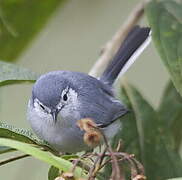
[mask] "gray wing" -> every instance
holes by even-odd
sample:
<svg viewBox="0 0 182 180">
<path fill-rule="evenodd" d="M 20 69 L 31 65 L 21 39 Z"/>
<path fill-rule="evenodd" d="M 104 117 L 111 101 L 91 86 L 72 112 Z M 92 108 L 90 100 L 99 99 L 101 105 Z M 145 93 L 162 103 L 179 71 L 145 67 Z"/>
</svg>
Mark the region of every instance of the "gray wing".
<svg viewBox="0 0 182 180">
<path fill-rule="evenodd" d="M 97 80 L 93 85 L 91 81 L 90 81 L 89 85 L 85 86 L 88 88 L 83 88 L 83 90 L 79 92 L 83 93 L 80 95 L 81 101 L 81 105 L 80 112 L 81 118 L 90 118 L 94 119 L 95 123 L 96 123 L 101 127 L 105 127 L 120 117 L 124 115 L 128 112 L 128 110 L 120 101 L 115 98 L 110 87 Z"/>
</svg>

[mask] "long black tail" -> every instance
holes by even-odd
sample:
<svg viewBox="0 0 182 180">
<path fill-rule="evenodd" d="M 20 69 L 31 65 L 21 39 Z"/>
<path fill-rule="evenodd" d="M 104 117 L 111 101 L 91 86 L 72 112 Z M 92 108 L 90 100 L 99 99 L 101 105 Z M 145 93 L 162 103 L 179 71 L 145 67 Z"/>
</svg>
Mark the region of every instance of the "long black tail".
<svg viewBox="0 0 182 180">
<path fill-rule="evenodd" d="M 136 59 L 142 52 L 149 43 L 151 38 L 150 35 L 150 28 L 146 27 L 144 28 L 138 27 L 140 26 L 135 26 L 129 33 L 127 36 L 119 49 L 111 62 L 107 67 L 103 73 L 100 78 L 100 80 L 107 84 L 112 85 L 120 73 L 123 74 L 133 63 Z"/>
</svg>

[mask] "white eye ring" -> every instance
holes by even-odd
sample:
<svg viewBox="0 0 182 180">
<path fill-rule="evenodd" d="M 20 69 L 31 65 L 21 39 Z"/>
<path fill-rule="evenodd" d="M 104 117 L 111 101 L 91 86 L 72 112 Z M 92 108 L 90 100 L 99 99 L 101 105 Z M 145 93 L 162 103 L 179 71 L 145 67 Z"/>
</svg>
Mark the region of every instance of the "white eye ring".
<svg viewBox="0 0 182 180">
<path fill-rule="evenodd" d="M 68 87 L 62 91 L 62 95 L 61 96 L 63 101 L 66 102 L 68 99 L 69 88 Z"/>
</svg>

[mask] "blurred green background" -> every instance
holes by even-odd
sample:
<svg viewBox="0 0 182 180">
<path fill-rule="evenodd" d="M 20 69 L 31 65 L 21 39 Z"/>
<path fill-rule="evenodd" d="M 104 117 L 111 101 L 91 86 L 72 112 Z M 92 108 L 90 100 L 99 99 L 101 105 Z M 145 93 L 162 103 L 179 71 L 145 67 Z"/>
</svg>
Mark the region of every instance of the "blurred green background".
<svg viewBox="0 0 182 180">
<path fill-rule="evenodd" d="M 98 58 L 100 50 L 116 31 L 125 20 L 131 11 L 139 1 L 136 0 L 124 1 L 118 0 L 71 0 L 65 2 L 62 6 L 58 7 L 44 28 L 19 58 L 17 64 L 37 72 L 42 73 L 54 70 L 71 70 L 84 72 L 88 72 L 94 63 Z M 137 87 L 155 108 L 157 107 L 160 101 L 160 98 L 169 76 L 158 55 L 152 43 L 151 44 L 144 53 L 140 56 L 138 60 L 125 75 L 128 80 Z M 26 120 L 26 112 L 27 104 L 31 91 L 32 84 L 28 84 L 26 85 L 13 85 L 1 88 L 0 93 L 1 100 L 0 107 L 1 120 L 18 127 L 29 128 L 30 127 Z M 5 165 L 0 168 L 0 176 L 7 180 L 34 180 L 47 179 L 47 174 L 48 166 L 41 162 L 32 158 L 29 158 Z M 145 18 L 140 24 L 147 25 Z M 2 157 L 7 157 L 7 154 Z"/>
</svg>

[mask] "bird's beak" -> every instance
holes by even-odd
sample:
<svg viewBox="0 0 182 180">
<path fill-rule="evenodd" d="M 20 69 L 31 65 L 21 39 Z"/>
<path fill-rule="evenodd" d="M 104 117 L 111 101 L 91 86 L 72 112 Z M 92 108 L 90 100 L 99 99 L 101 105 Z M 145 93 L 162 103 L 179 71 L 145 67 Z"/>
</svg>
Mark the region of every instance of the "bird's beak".
<svg viewBox="0 0 182 180">
<path fill-rule="evenodd" d="M 57 109 L 55 109 L 51 111 L 51 114 L 53 119 L 56 124 L 57 121 L 57 116 L 59 112 L 59 110 Z"/>
</svg>

